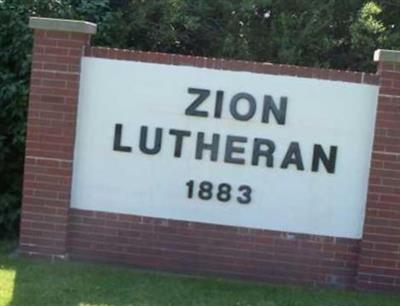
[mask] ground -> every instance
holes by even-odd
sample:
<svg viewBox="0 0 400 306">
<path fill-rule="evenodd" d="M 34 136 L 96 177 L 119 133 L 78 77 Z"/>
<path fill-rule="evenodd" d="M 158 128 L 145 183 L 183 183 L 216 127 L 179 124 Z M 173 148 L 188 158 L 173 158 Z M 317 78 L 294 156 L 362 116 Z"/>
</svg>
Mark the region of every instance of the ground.
<svg viewBox="0 0 400 306">
<path fill-rule="evenodd" d="M 141 306 L 282 306 L 400 306 L 400 296 L 392 296 L 384 294 L 371 294 L 339 290 L 310 288 L 248 283 L 211 278 L 204 278 L 188 277 L 163 273 L 145 272 L 129 268 L 93 264 L 70 262 L 63 262 L 35 261 L 9 256 L 15 246 L 15 242 L 0 242 L 0 306 L 40 306 L 53 305 L 84 306 L 117 305 L 126 306 L 130 305 Z"/>
</svg>

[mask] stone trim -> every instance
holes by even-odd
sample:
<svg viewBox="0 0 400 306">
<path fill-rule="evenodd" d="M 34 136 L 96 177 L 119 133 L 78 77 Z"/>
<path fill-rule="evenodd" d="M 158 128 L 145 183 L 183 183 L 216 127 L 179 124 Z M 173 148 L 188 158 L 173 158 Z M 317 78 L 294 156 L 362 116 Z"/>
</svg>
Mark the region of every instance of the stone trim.
<svg viewBox="0 0 400 306">
<path fill-rule="evenodd" d="M 73 32 L 91 34 L 95 34 L 97 30 L 97 25 L 93 23 L 85 21 L 76 20 L 60 19 L 47 18 L 37 17 L 30 17 L 29 22 L 29 27 L 33 29 L 37 29 L 44 30 L 54 31 Z"/>
<path fill-rule="evenodd" d="M 395 50 L 391 50 L 379 49 L 374 52 L 374 56 L 373 58 L 375 62 L 385 62 L 400 63 L 400 51 Z"/>
</svg>

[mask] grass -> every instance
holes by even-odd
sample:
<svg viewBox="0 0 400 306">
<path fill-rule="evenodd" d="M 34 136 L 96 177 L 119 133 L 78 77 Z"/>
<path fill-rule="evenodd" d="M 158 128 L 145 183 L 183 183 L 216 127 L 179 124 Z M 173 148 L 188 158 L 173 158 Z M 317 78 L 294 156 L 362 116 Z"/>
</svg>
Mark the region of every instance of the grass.
<svg viewBox="0 0 400 306">
<path fill-rule="evenodd" d="M 247 283 L 210 278 L 198 278 L 159 273 L 144 272 L 133 269 L 101 265 L 70 262 L 62 262 L 52 263 L 45 261 L 35 261 L 10 257 L 9 254 L 16 244 L 12 242 L 0 242 L 0 305 L 19 306 L 58 306 L 65 305 L 72 306 L 117 305 L 126 306 L 130 305 L 141 306 L 243 306 L 394 306 L 400 306 L 400 296 L 393 296 L 381 294 L 370 294 L 338 290 L 320 290 L 308 288 Z"/>
</svg>

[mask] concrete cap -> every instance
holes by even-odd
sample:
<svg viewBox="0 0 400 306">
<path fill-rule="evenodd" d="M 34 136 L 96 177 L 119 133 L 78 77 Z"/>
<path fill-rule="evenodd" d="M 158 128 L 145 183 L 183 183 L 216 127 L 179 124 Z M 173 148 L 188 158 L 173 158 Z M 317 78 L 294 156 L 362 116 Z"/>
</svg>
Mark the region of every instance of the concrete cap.
<svg viewBox="0 0 400 306">
<path fill-rule="evenodd" d="M 400 63 L 400 51 L 391 50 L 379 49 L 374 52 L 374 61 L 377 62 L 395 62 Z"/>
<path fill-rule="evenodd" d="M 30 17 L 29 22 L 29 27 L 35 29 L 47 30 L 69 32 L 74 32 L 92 34 L 96 34 L 97 25 L 93 23 L 85 21 L 78 20 L 58 19 L 48 18 L 34 17 Z"/>
</svg>

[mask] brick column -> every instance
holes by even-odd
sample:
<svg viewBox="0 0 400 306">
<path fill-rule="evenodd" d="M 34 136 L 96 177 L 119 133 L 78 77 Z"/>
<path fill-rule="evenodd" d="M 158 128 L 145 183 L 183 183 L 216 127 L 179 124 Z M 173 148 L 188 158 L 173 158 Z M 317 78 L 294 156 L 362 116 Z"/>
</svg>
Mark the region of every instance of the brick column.
<svg viewBox="0 0 400 306">
<path fill-rule="evenodd" d="M 380 84 L 374 143 L 370 174 L 367 208 L 359 261 L 359 269 L 357 283 L 358 287 L 362 289 L 400 291 L 400 51 L 382 50 L 377 50 L 374 55 L 374 59 L 378 64 L 378 72 L 380 79 Z"/>
<path fill-rule="evenodd" d="M 80 64 L 85 46 L 89 44 L 91 35 L 96 32 L 96 25 L 89 22 L 32 17 L 28 25 L 34 29 L 34 38 L 27 132 L 21 224 L 20 229 L 20 252 L 31 255 L 48 256 L 64 256 L 66 252 L 67 228 L 69 210 L 75 129 L 80 75 Z"/>
</svg>

